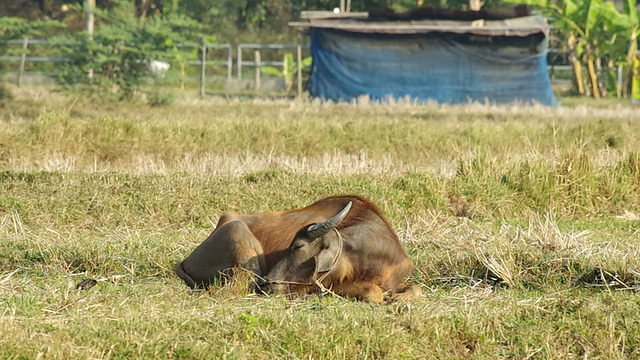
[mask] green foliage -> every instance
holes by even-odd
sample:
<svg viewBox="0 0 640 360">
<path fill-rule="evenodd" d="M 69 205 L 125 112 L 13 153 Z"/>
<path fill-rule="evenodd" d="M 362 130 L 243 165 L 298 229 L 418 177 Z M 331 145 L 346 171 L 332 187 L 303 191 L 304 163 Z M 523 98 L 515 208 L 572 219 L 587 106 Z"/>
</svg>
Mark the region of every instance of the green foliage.
<svg viewBox="0 0 640 360">
<path fill-rule="evenodd" d="M 37 36 L 42 36 L 46 34 L 47 30 L 54 28 L 61 28 L 65 26 L 64 24 L 58 21 L 50 20 L 30 20 L 14 17 L 0 17 L 0 39 L 19 39 L 29 35 L 30 37 Z"/>
<path fill-rule="evenodd" d="M 616 94 L 615 83 L 610 84 L 607 80 L 608 73 L 613 73 L 616 66 L 624 64 L 629 68 L 637 50 L 637 40 L 640 29 L 636 0 L 625 0 L 622 13 L 615 7 L 614 3 L 602 0 L 564 0 L 560 1 L 542 0 L 511 0 L 509 2 L 533 5 L 543 10 L 547 16 L 553 20 L 552 24 L 562 30 L 557 32 L 559 36 L 563 38 L 566 48 L 573 52 L 578 59 L 585 62 L 590 61 L 586 55 L 606 59 L 605 65 L 604 84 L 612 94 Z M 588 47 L 590 54 L 585 54 Z"/>
<path fill-rule="evenodd" d="M 513 0 L 514 3 L 523 3 L 536 6 L 544 10 L 549 17 L 554 20 L 553 24 L 569 32 L 575 33 L 578 38 L 578 55 L 581 55 L 585 45 L 589 43 L 593 45 L 600 41 L 600 46 L 609 46 L 619 41 L 628 44 L 630 32 L 638 25 L 637 11 L 635 5 L 636 0 L 628 0 L 625 5 L 625 11 L 622 13 L 618 11 L 613 3 L 600 0 L 564 0 L 559 2 L 544 0 Z M 620 52 L 610 54 L 622 58 L 626 58 L 626 51 Z"/>
<path fill-rule="evenodd" d="M 148 75 L 147 64 L 152 60 L 161 60 L 171 62 L 184 62 L 185 52 L 194 52 L 193 48 L 202 40 L 201 26 L 194 21 L 178 14 L 167 15 L 161 18 L 152 17 L 144 20 L 136 18 L 132 3 L 125 1 L 116 1 L 117 6 L 104 10 L 96 9 L 97 25 L 91 41 L 87 41 L 87 34 L 82 32 L 59 38 L 64 54 L 72 61 L 64 64 L 60 77 L 61 82 L 68 85 L 83 84 L 90 84 L 104 91 L 117 91 L 121 99 L 128 98 L 144 84 Z"/>
<path fill-rule="evenodd" d="M 257 42 L 261 43 L 305 41 L 303 37 L 288 26 L 288 22 L 298 20 L 302 11 L 312 10 L 330 11 L 341 4 L 334 0 L 284 0 L 280 1 L 266 0 L 219 0 L 213 3 L 208 0 L 193 0 L 188 2 L 180 2 L 180 9 L 182 13 L 202 23 L 208 33 L 217 34 L 220 41 L 233 43 L 244 42 Z M 371 9 L 391 7 L 399 11 L 404 11 L 417 6 L 416 0 L 366 0 L 366 1 L 351 1 L 351 11 L 367 11 Z M 447 7 L 453 7 L 464 6 L 469 4 L 463 0 L 441 0 L 436 1 Z M 488 1 L 493 5 L 494 1 Z M 427 0 L 425 6 L 429 5 Z"/>
</svg>

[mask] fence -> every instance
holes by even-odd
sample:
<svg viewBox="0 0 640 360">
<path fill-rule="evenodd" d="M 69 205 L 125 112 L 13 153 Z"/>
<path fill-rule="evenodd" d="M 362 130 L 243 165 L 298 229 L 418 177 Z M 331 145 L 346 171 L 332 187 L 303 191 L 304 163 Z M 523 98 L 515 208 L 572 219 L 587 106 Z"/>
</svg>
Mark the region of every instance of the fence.
<svg viewBox="0 0 640 360">
<path fill-rule="evenodd" d="M 242 79 L 242 70 L 243 66 L 253 66 L 255 69 L 255 84 L 256 90 L 260 90 L 261 82 L 261 73 L 260 68 L 263 66 L 284 66 L 284 61 L 262 61 L 262 58 L 260 50 L 277 50 L 296 49 L 296 60 L 295 62 L 297 71 L 297 93 L 300 97 L 302 93 L 302 65 L 302 49 L 309 49 L 309 46 L 285 44 L 239 44 L 237 52 L 237 72 L 238 79 Z M 254 57 L 253 61 L 243 61 L 243 49 L 254 49 Z"/>
<path fill-rule="evenodd" d="M 277 67 L 285 65 L 282 60 L 262 60 L 261 50 L 281 50 L 296 49 L 296 59 L 295 64 L 298 70 L 298 84 L 297 89 L 298 95 L 302 95 L 302 76 L 301 72 L 302 54 L 303 49 L 308 50 L 308 46 L 293 44 L 239 44 L 236 51 L 237 57 L 237 78 L 242 80 L 243 67 L 253 67 L 256 78 L 256 90 L 260 89 L 260 68 L 264 66 L 273 66 Z M 13 52 L 21 55 L 6 55 L 0 56 L 0 62 L 19 62 L 19 66 L 17 78 L 17 85 L 21 87 L 25 73 L 25 65 L 29 63 L 61 63 L 71 61 L 67 58 L 59 56 L 45 56 L 31 55 L 32 49 L 28 46 L 46 46 L 50 47 L 49 51 L 41 51 L 50 55 L 56 52 L 55 46 L 70 45 L 70 43 L 56 43 L 46 40 L 24 38 L 2 41 L 8 45 L 22 45 L 21 49 L 14 49 Z M 200 66 L 200 96 L 204 95 L 206 90 L 207 76 L 207 68 L 213 66 L 222 66 L 226 68 L 226 78 L 230 81 L 233 77 L 233 46 L 228 43 L 205 43 L 198 48 L 200 57 L 187 60 L 185 65 Z M 252 61 L 243 60 L 243 51 L 247 49 L 254 49 L 254 57 Z M 213 59 L 208 58 L 214 50 L 223 50 L 223 55 Z M 184 48 L 190 46 L 177 45 Z"/>
<path fill-rule="evenodd" d="M 296 58 L 294 64 L 296 65 L 297 91 L 299 97 L 302 93 L 302 57 L 302 53 L 309 50 L 309 45 L 287 44 L 257 44 L 243 43 L 236 46 L 236 61 L 237 79 L 242 81 L 244 68 L 253 68 L 254 84 L 254 90 L 261 90 L 261 68 L 267 66 L 280 67 L 284 65 L 284 61 L 278 60 L 274 55 L 283 50 L 296 50 Z M 207 68 L 212 66 L 216 67 L 223 66 L 226 70 L 226 79 L 230 82 L 233 78 L 233 70 L 234 64 L 233 60 L 234 48 L 230 43 L 204 43 L 199 48 L 199 58 L 194 58 L 186 61 L 187 65 L 200 67 L 199 81 L 200 85 L 200 95 L 204 97 L 208 75 Z M 8 55 L 0 56 L 0 62 L 20 62 L 17 77 L 17 85 L 22 86 L 26 63 L 57 63 L 68 62 L 70 59 L 60 56 L 55 56 L 56 50 L 46 51 L 50 56 L 30 55 L 31 51 L 30 46 L 47 46 L 52 47 L 72 44 L 70 43 L 56 43 L 46 40 L 24 38 L 26 39 L 15 39 L 3 41 L 6 45 L 22 45 L 20 49 L 14 49 L 13 52 L 20 55 Z M 563 65 L 551 65 L 549 68 L 551 76 L 557 71 L 568 71 L 570 67 Z M 249 50 L 253 50 L 253 59 L 246 61 L 245 53 Z M 217 50 L 223 50 L 216 53 L 217 58 L 209 59 L 210 55 Z M 271 56 L 265 57 L 270 60 L 262 60 L 265 52 Z M 177 45 L 181 47 L 189 47 L 182 45 Z"/>
</svg>

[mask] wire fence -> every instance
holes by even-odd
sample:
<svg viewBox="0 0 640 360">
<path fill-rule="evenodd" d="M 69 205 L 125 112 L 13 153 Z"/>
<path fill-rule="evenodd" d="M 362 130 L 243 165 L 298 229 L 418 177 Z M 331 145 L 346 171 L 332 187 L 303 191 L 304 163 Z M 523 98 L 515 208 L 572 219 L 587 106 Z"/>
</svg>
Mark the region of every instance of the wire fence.
<svg viewBox="0 0 640 360">
<path fill-rule="evenodd" d="M 177 45 L 185 50 L 185 54 L 192 54 L 192 58 L 187 58 L 184 64 L 193 69 L 185 71 L 185 75 L 199 78 L 200 88 L 200 94 L 204 95 L 207 89 L 207 85 L 213 82 L 228 81 L 233 81 L 234 67 L 237 72 L 236 80 L 247 80 L 254 83 L 254 88 L 259 91 L 261 74 L 261 69 L 266 66 L 280 68 L 284 66 L 284 52 L 295 52 L 294 64 L 298 69 L 298 95 L 302 92 L 301 86 L 302 82 L 301 64 L 303 55 L 308 56 L 309 46 L 297 44 L 239 44 L 235 47 L 228 43 L 205 43 L 198 47 L 185 45 Z M 22 85 L 26 77 L 36 78 L 32 82 L 48 83 L 53 81 L 59 71 L 55 64 L 66 63 L 72 60 L 61 55 L 63 46 L 73 45 L 72 43 L 54 42 L 48 40 L 24 38 L 7 40 L 2 42 L 7 45 L 0 48 L 0 74 L 6 80 L 15 81 L 18 86 Z M 178 65 L 167 59 L 159 59 L 154 61 L 168 64 L 168 69 L 177 69 Z M 151 70 L 149 76 L 156 76 Z M 248 54 L 246 50 L 254 50 Z"/>
</svg>

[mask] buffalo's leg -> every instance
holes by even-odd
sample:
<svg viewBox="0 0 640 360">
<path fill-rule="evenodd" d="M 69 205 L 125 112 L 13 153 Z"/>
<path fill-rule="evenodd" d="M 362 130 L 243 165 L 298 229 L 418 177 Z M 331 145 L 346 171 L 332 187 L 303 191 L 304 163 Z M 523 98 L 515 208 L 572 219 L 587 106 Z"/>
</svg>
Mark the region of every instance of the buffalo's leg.
<svg viewBox="0 0 640 360">
<path fill-rule="evenodd" d="M 397 288 L 393 293 L 389 295 L 386 299 L 390 301 L 409 301 L 421 298 L 422 296 L 422 291 L 419 286 L 412 284 L 403 284 Z"/>
<path fill-rule="evenodd" d="M 422 291 L 417 285 L 409 284 L 402 284 L 391 294 L 384 292 L 381 287 L 372 282 L 360 281 L 361 282 L 339 284 L 333 287 L 332 291 L 339 295 L 352 297 L 364 301 L 379 303 L 385 300 L 390 301 L 409 301 L 417 299 L 422 296 Z"/>
<path fill-rule="evenodd" d="M 207 288 L 215 280 L 232 273 L 232 269 L 236 267 L 244 268 L 258 275 L 262 275 L 265 269 L 263 249 L 259 242 L 251 232 L 245 223 L 238 220 L 223 223 L 181 263 L 175 269 L 177 275 L 184 280 L 187 285 L 192 288 Z"/>
<path fill-rule="evenodd" d="M 384 300 L 383 295 L 383 290 L 377 285 L 371 282 L 361 281 L 360 282 L 350 283 L 343 283 L 336 285 L 331 290 L 338 295 L 352 297 L 364 301 L 379 303 Z"/>
</svg>

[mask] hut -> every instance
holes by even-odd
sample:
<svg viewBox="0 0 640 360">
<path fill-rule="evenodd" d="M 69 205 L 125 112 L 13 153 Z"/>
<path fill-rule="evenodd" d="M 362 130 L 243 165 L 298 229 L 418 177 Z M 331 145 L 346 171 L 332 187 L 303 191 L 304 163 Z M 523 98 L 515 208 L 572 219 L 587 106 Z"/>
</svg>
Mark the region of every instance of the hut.
<svg viewBox="0 0 640 360">
<path fill-rule="evenodd" d="M 302 12 L 300 22 L 293 22 L 289 25 L 310 35 L 311 54 L 313 58 L 309 88 L 311 97 L 334 101 L 356 101 L 363 96 L 380 101 L 390 99 L 408 99 L 419 102 L 432 101 L 440 103 L 457 104 L 473 102 L 487 102 L 491 103 L 532 102 L 552 106 L 557 104 L 551 86 L 546 58 L 550 26 L 542 15 L 532 14 L 525 5 L 513 8 L 478 11 L 460 11 L 426 8 L 418 8 L 405 13 L 397 13 L 389 9 L 355 13 Z"/>
</svg>

